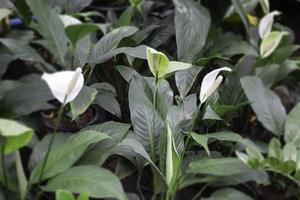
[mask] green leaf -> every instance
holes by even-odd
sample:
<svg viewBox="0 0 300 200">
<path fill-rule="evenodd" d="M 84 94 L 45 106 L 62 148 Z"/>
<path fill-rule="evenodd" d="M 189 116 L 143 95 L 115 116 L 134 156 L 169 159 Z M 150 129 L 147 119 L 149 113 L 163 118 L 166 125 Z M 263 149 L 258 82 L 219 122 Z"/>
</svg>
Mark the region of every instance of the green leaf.
<svg viewBox="0 0 300 200">
<path fill-rule="evenodd" d="M 84 86 L 81 90 L 78 95 L 70 104 L 72 116 L 72 119 L 74 119 L 85 112 L 93 102 L 96 97 L 97 93 L 98 93 L 96 89 L 86 86 Z"/>
<path fill-rule="evenodd" d="M 282 152 L 283 152 L 283 160 L 286 161 L 295 161 L 296 163 L 297 159 L 297 150 L 294 144 L 289 143 L 285 145 Z"/>
<path fill-rule="evenodd" d="M 95 99 L 94 104 L 97 104 L 105 110 L 111 113 L 112 114 L 116 115 L 117 117 L 121 117 L 121 110 L 120 105 L 118 101 L 115 93 L 110 92 L 103 90 L 99 90 L 99 92 Z"/>
<path fill-rule="evenodd" d="M 282 160 L 283 162 L 283 154 L 281 149 L 281 145 L 279 140 L 275 138 L 273 138 L 270 142 L 268 146 L 268 157 L 270 158 L 274 158 L 281 162 Z"/>
<path fill-rule="evenodd" d="M 0 21 L 4 18 L 6 17 L 12 13 L 11 10 L 4 8 L 0 8 Z"/>
<path fill-rule="evenodd" d="M 34 28 L 41 34 L 46 41 L 47 46 L 54 57 L 59 60 L 60 64 L 65 65 L 64 57 L 66 53 L 67 49 L 68 38 L 67 37 L 64 30 L 64 26 L 58 14 L 52 9 L 48 3 L 43 0 L 26 0 L 26 1 L 30 8 L 33 14 L 37 20 L 37 24 L 34 24 Z"/>
<path fill-rule="evenodd" d="M 119 17 L 117 22 L 116 23 L 115 27 L 129 26 L 131 22 L 132 17 L 134 13 L 134 8 L 130 6 L 128 6 L 126 10 L 125 9 Z"/>
<path fill-rule="evenodd" d="M 208 138 L 206 136 L 200 135 L 196 133 L 191 133 L 192 138 L 199 144 L 204 147 L 204 148 L 209 156 L 210 156 L 210 152 L 208 146 Z"/>
<path fill-rule="evenodd" d="M 79 41 L 87 35 L 92 32 L 95 32 L 99 30 L 99 26 L 95 25 L 97 24 L 91 24 L 86 23 L 82 24 L 77 24 L 71 25 L 66 27 L 65 32 L 73 46 L 74 50 L 78 41 Z"/>
<path fill-rule="evenodd" d="M 91 60 L 90 63 L 96 64 L 102 62 L 103 58 L 104 57 L 111 52 L 116 49 L 121 40 L 132 35 L 138 31 L 138 29 L 134 27 L 129 26 L 125 26 L 114 30 L 111 32 L 104 35 L 95 45 L 92 50 Z"/>
<path fill-rule="evenodd" d="M 208 33 L 210 26 L 211 21 L 209 11 L 205 8 L 195 2 L 191 0 L 179 1 L 181 0 L 173 0 L 175 7 L 175 23 L 176 39 L 178 59 L 180 61 L 188 62 L 192 62 L 198 53 L 199 54 L 205 44 Z"/>
<path fill-rule="evenodd" d="M 200 198 L 203 200 L 254 200 L 253 198 L 238 190 L 231 188 L 223 188 L 216 191 L 208 198 Z"/>
<path fill-rule="evenodd" d="M 270 33 L 262 40 L 260 47 L 260 54 L 262 58 L 265 58 L 271 55 L 275 49 L 276 49 L 283 37 L 286 33 L 285 32 L 281 32 L 275 31 Z"/>
<path fill-rule="evenodd" d="M 58 189 L 68 190 L 74 193 L 79 193 L 88 192 L 91 198 L 115 198 L 121 200 L 127 200 L 126 194 L 125 194 L 121 184 L 119 180 L 113 173 L 108 170 L 95 166 L 77 166 L 69 169 L 65 171 L 49 181 L 46 186 L 41 188 L 45 191 L 52 192 Z"/>
<path fill-rule="evenodd" d="M 176 85 L 179 91 L 181 98 L 183 98 L 187 95 L 194 83 L 198 75 L 202 69 L 202 67 L 193 67 L 188 69 L 179 71 L 175 73 L 175 75 Z"/>
<path fill-rule="evenodd" d="M 250 36 L 250 26 L 245 9 L 240 1 L 241 0 L 231 0 L 232 4 L 233 4 L 234 8 L 240 17 L 243 23 L 246 30 L 246 32 L 249 38 Z"/>
<path fill-rule="evenodd" d="M 300 125 L 299 121 L 300 111 L 300 103 L 294 106 L 294 107 L 290 112 L 287 117 L 285 125 L 285 129 L 284 138 L 286 143 L 291 143 L 295 144 L 299 149 L 300 145 Z"/>
<path fill-rule="evenodd" d="M 56 189 L 55 196 L 55 200 L 75 200 L 75 198 L 71 192 L 67 190 L 58 189 L 57 191 Z"/>
<path fill-rule="evenodd" d="M 161 117 L 155 109 L 153 113 L 153 106 L 151 100 L 153 98 L 149 99 L 152 94 L 151 90 L 148 86 L 146 82 L 142 77 L 134 76 L 131 81 L 129 88 L 129 106 L 134 133 L 135 137 L 145 146 L 147 150 L 150 148 L 154 148 L 155 144 L 159 137 L 160 132 L 164 128 L 163 121 Z M 153 121 L 154 118 L 154 123 Z"/>
<path fill-rule="evenodd" d="M 187 170 L 188 173 L 205 174 L 220 176 L 226 176 L 238 174 L 249 171 L 249 170 L 246 165 L 242 163 L 239 159 L 235 158 L 216 158 L 212 159 L 208 158 L 202 158 L 199 160 L 195 161 L 191 163 L 190 164 Z"/>
<path fill-rule="evenodd" d="M 159 175 L 162 177 L 163 177 L 162 173 L 160 171 L 152 160 L 147 152 L 141 143 L 137 140 L 133 138 L 126 138 L 120 143 L 114 151 L 114 153 L 125 157 L 129 160 L 140 169 L 141 169 L 145 166 L 138 166 L 141 164 L 145 164 L 143 163 L 138 163 L 137 155 L 140 156 L 151 164 Z"/>
<path fill-rule="evenodd" d="M 83 129 L 82 131 L 91 130 L 92 130 L 104 133 L 108 135 L 108 136 L 112 138 L 111 140 L 106 140 L 94 145 L 92 148 L 87 151 L 80 160 L 80 163 L 85 164 L 97 164 L 99 165 L 103 163 L 112 152 L 117 144 L 121 142 L 125 137 L 128 132 L 131 125 L 129 124 L 116 122 L 112 121 L 108 121 L 100 124 L 89 126 Z"/>
<path fill-rule="evenodd" d="M 62 172 L 67 169 L 75 163 L 81 156 L 89 145 L 103 140 L 109 138 L 109 136 L 101 132 L 89 130 L 86 131 L 80 132 L 68 138 L 66 142 L 60 146 L 54 149 L 51 149 L 44 171 L 43 175 L 42 180 L 55 176 L 57 174 Z M 43 158 L 35 167 L 32 172 L 30 179 L 30 183 L 37 183 L 39 180 L 39 178 L 44 160 Z"/>
<path fill-rule="evenodd" d="M 33 135 L 34 131 L 30 128 L 24 125 L 12 120 L 0 118 L 0 136 L 2 136 L 5 138 L 4 147 L 5 154 L 9 154 L 26 145 L 31 139 Z"/>
<path fill-rule="evenodd" d="M 248 76 L 241 78 L 241 83 L 245 93 L 248 98 L 252 103 L 251 105 L 257 116 L 259 121 L 262 123 L 265 128 L 272 132 L 276 135 L 279 136 L 283 134 L 283 128 L 286 118 L 286 112 L 278 96 L 272 91 L 264 86 L 259 78 L 255 77 Z"/>
<path fill-rule="evenodd" d="M 30 45 L 23 41 L 15 39 L 9 38 L 2 38 L 0 41 L 2 43 L 9 49 L 9 51 L 13 53 L 16 58 L 27 61 L 33 62 L 37 62 L 43 65 L 43 67 L 41 68 L 37 66 L 36 66 L 38 70 L 42 71 L 46 70 L 47 71 L 51 71 L 51 72 L 55 71 L 55 68 L 46 62 L 44 60 Z"/>
<path fill-rule="evenodd" d="M 89 200 L 89 193 L 88 192 L 84 192 L 80 194 L 77 198 L 77 200 Z"/>
<path fill-rule="evenodd" d="M 18 117 L 26 115 L 38 110 L 47 109 L 53 109 L 53 107 L 46 103 L 53 98 L 53 97 L 46 83 L 42 81 L 39 75 L 28 75 L 21 78 L 23 80 L 15 81 L 16 87 L 6 92 L 1 101 L 0 108 L 0 112 L 4 115 L 4 113 L 8 113 L 14 117 Z"/>
</svg>

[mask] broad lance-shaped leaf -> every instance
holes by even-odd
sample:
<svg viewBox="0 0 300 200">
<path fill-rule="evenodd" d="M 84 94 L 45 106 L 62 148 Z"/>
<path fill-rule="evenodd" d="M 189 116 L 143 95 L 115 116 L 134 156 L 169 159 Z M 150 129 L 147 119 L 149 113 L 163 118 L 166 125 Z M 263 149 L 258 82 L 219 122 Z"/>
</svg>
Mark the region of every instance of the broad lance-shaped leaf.
<svg viewBox="0 0 300 200">
<path fill-rule="evenodd" d="M 44 60 L 35 50 L 35 49 L 25 42 L 20 40 L 9 38 L 2 38 L 0 41 L 2 43 L 8 48 L 10 52 L 14 54 L 14 57 L 22 60 L 31 61 L 37 62 L 43 65 L 45 67 L 42 67 L 42 68 L 36 65 L 35 65 L 38 70 L 43 71 L 51 71 L 51 72 L 55 71 L 55 68 L 46 62 Z"/>
<path fill-rule="evenodd" d="M 42 75 L 42 79 L 47 83 L 53 95 L 59 102 L 67 104 L 68 103 L 74 100 L 79 93 L 82 88 L 84 83 L 84 79 L 81 68 L 77 68 L 76 71 L 66 71 L 56 72 L 52 74 L 45 73 Z"/>
<path fill-rule="evenodd" d="M 129 107 L 133 126 L 134 134 L 139 141 L 144 145 L 147 150 L 151 149 L 153 150 L 157 141 L 159 137 L 160 132 L 164 127 L 162 118 L 155 109 L 153 113 L 152 96 L 152 92 L 147 83 L 142 77 L 138 76 L 133 76 L 129 88 Z M 155 120 L 153 123 L 153 119 Z"/>
<path fill-rule="evenodd" d="M 41 0 L 26 0 L 26 1 L 30 8 L 33 14 L 37 20 L 36 24 L 34 24 L 34 28 L 41 34 L 46 41 L 48 49 L 52 54 L 55 58 L 59 60 L 60 64 L 65 65 L 64 57 L 66 53 L 67 49 L 68 38 L 67 37 L 64 30 L 64 26 L 58 14 L 52 9 L 47 1 Z"/>
<path fill-rule="evenodd" d="M 84 86 L 77 96 L 70 104 L 71 108 L 72 118 L 74 119 L 85 112 L 93 102 L 98 92 L 95 88 Z"/>
<path fill-rule="evenodd" d="M 204 174 L 220 176 L 227 176 L 239 174 L 250 171 L 250 169 L 243 163 L 238 159 L 236 158 L 212 158 L 214 159 L 208 158 L 202 158 L 199 160 L 195 161 L 191 163 L 190 164 L 187 170 L 188 173 Z"/>
<path fill-rule="evenodd" d="M 86 24 L 79 24 L 71 25 L 67 27 L 66 27 L 65 31 L 72 44 L 74 49 L 75 49 L 77 42 L 81 40 L 83 38 L 90 33 L 95 32 L 99 30 L 99 26 L 98 26 L 95 24 L 88 24 L 84 23 Z"/>
<path fill-rule="evenodd" d="M 283 36 L 287 34 L 286 32 L 281 32 L 276 31 L 269 33 L 262 41 L 260 47 L 260 54 L 262 58 L 265 58 L 271 55 L 277 47 L 281 41 L 283 37 Z"/>
<path fill-rule="evenodd" d="M 103 123 L 90 126 L 84 128 L 84 129 L 81 131 L 92 130 L 104 133 L 108 135 L 112 139 L 103 141 L 100 143 L 96 144 L 91 148 L 82 156 L 80 160 L 80 164 L 95 164 L 100 165 L 109 157 L 116 146 L 119 143 L 124 139 L 129 130 L 131 126 L 130 124 L 121 123 L 112 121 L 108 121 Z"/>
<path fill-rule="evenodd" d="M 95 198 L 115 198 L 121 200 L 127 200 L 127 197 L 117 176 L 108 170 L 97 166 L 86 165 L 84 166 L 79 166 L 73 167 L 65 171 L 52 179 L 48 182 L 46 186 L 42 187 L 43 191 L 53 192 L 59 189 L 67 190 L 77 194 L 87 192 L 89 193 L 90 197 Z"/>
<path fill-rule="evenodd" d="M 94 64 L 99 63 L 103 60 L 103 56 L 104 57 L 111 52 L 116 49 L 121 40 L 132 35 L 138 31 L 139 30 L 135 27 L 127 26 L 128 27 L 123 27 L 116 29 L 111 32 L 104 35 L 95 45 L 92 50 L 91 55 L 91 59 L 90 63 Z"/>
<path fill-rule="evenodd" d="M 181 98 L 183 98 L 186 96 L 193 85 L 198 75 L 202 69 L 202 67 L 193 67 L 188 69 L 179 71 L 175 73 L 175 75 L 176 85 L 179 91 Z"/>
<path fill-rule="evenodd" d="M 299 149 L 300 145 L 300 118 L 299 120 L 300 114 L 300 103 L 298 103 L 290 112 L 287 117 L 285 125 L 285 129 L 284 138 L 286 143 L 291 143 L 295 144 Z"/>
<path fill-rule="evenodd" d="M 11 153 L 24 146 L 30 141 L 33 135 L 34 131 L 30 128 L 18 122 L 12 120 L 0 118 L 0 137 L 4 137 L 4 150 L 5 154 L 7 154 Z"/>
<path fill-rule="evenodd" d="M 176 39 L 178 59 L 180 61 L 188 62 L 192 62 L 196 55 L 199 54 L 205 44 L 209 29 L 211 20 L 209 12 L 206 8 L 200 5 L 192 0 L 173 0 L 175 7 L 175 23 Z"/>
<path fill-rule="evenodd" d="M 274 12 L 269 13 L 262 18 L 259 25 L 259 35 L 261 39 L 265 38 L 269 33 L 271 33 L 272 28 L 274 20 L 274 17 L 281 14 L 279 13 L 281 12 L 276 11 L 272 11 Z"/>
<path fill-rule="evenodd" d="M 241 78 L 241 84 L 247 97 L 252 103 L 251 105 L 257 116 L 259 120 L 265 128 L 272 132 L 276 135 L 279 136 L 283 134 L 283 128 L 286 118 L 286 112 L 284 107 L 281 102 L 279 97 L 272 91 L 264 86 L 259 78 L 251 76 Z"/>
<path fill-rule="evenodd" d="M 89 145 L 103 140 L 109 138 L 105 133 L 89 130 L 87 130 L 76 134 L 68 138 L 66 142 L 57 148 L 51 149 L 44 171 L 43 175 L 42 180 L 52 177 L 62 172 L 67 169 L 75 163 L 81 156 Z M 36 165 L 32 172 L 30 179 L 30 183 L 37 183 L 41 172 L 44 159 Z"/>
<path fill-rule="evenodd" d="M 169 61 L 169 60 L 166 55 L 161 52 L 156 51 L 156 50 L 149 47 L 148 47 L 146 51 L 147 51 L 147 59 L 149 68 L 153 75 L 158 78 L 163 78 L 163 77 L 176 71 L 187 69 L 191 67 L 193 66 L 189 63 L 185 63 L 174 61 Z"/>
</svg>

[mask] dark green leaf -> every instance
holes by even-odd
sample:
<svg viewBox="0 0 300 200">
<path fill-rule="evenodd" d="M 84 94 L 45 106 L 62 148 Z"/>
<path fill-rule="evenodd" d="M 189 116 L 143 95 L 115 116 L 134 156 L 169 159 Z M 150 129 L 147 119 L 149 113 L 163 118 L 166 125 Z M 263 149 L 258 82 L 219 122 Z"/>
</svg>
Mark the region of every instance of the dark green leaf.
<svg viewBox="0 0 300 200">
<path fill-rule="evenodd" d="M 62 22 L 57 13 L 52 9 L 48 3 L 43 0 L 26 0 L 26 1 L 30 8 L 33 14 L 36 18 L 37 22 L 34 27 L 43 37 L 46 41 L 49 50 L 55 58 L 59 60 L 60 64 L 64 65 L 65 61 L 64 62 L 64 57 L 66 53 L 67 49 L 68 38 L 67 37 L 64 30 L 64 26 Z"/>
<path fill-rule="evenodd" d="M 69 137 L 67 141 L 56 149 L 51 149 L 44 171 L 43 175 L 42 180 L 55 176 L 57 174 L 62 172 L 67 169 L 75 163 L 80 157 L 84 152 L 89 145 L 100 141 L 109 138 L 109 136 L 101 132 L 94 131 L 90 130 L 85 131 L 81 132 Z M 30 183 L 38 183 L 44 159 L 37 164 L 33 170 L 30 179 Z"/>
<path fill-rule="evenodd" d="M 45 191 L 56 191 L 57 189 L 61 189 L 68 190 L 74 193 L 78 193 L 89 192 L 90 197 L 97 198 L 116 198 L 120 200 L 128 200 L 124 192 L 121 184 L 118 178 L 112 173 L 108 170 L 95 166 L 76 166 L 62 173 L 49 181 L 46 186 L 41 188 Z"/>
<path fill-rule="evenodd" d="M 257 116 L 259 121 L 263 124 L 264 127 L 278 136 L 283 134 L 283 128 L 286 118 L 286 112 L 279 98 L 275 93 L 264 86 L 259 78 L 255 77 L 248 76 L 241 79 L 241 83 L 245 93 L 248 98 L 252 103 L 251 105 Z"/>
<path fill-rule="evenodd" d="M 178 60 L 181 61 L 188 62 L 192 62 L 195 57 L 201 50 L 205 44 L 207 35 L 209 30 L 211 21 L 209 11 L 205 8 L 192 0 L 187 0 L 183 1 L 177 0 L 173 0 L 175 7 L 175 21 L 176 37 Z"/>
</svg>

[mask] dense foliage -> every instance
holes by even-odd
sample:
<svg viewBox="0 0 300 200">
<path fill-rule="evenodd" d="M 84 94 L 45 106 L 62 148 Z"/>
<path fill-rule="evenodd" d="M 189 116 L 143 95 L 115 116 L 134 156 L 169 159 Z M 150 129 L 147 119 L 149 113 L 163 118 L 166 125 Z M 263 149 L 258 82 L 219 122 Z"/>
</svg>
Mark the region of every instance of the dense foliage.
<svg viewBox="0 0 300 200">
<path fill-rule="evenodd" d="M 220 200 L 289 199 L 300 199 L 300 85 L 298 49 L 293 31 L 276 20 L 283 14 L 271 8 L 268 0 L 122 0 L 101 1 L 95 0 L 0 0 L 1 35 L 0 45 L 0 200 L 21 199 L 53 199 L 62 200 L 111 199 L 130 200 L 161 199 L 165 200 L 186 199 Z"/>
</svg>

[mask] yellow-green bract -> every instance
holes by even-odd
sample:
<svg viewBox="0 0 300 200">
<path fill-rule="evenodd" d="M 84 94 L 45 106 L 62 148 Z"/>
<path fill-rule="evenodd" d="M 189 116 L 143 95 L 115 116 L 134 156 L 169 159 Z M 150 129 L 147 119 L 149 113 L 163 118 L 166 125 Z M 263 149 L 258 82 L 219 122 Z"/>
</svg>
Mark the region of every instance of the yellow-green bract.
<svg viewBox="0 0 300 200">
<path fill-rule="evenodd" d="M 173 72 L 180 70 L 188 69 L 188 68 L 192 67 L 192 64 L 188 63 L 179 62 L 175 61 L 169 61 L 169 60 L 166 55 L 161 52 L 159 52 L 152 48 L 148 47 L 147 47 L 146 51 L 148 64 L 150 69 L 150 70 L 154 76 L 158 78 L 162 78 L 167 75 Z"/>
</svg>

